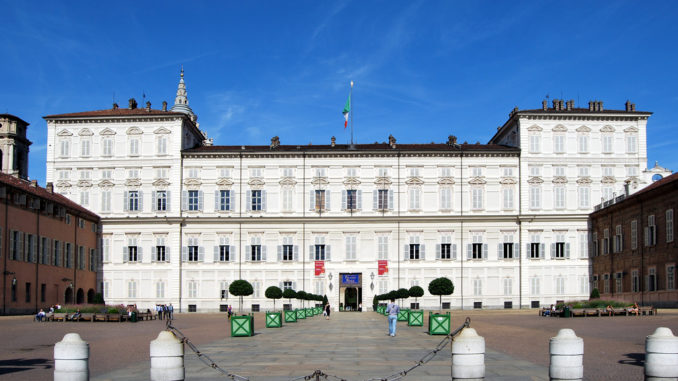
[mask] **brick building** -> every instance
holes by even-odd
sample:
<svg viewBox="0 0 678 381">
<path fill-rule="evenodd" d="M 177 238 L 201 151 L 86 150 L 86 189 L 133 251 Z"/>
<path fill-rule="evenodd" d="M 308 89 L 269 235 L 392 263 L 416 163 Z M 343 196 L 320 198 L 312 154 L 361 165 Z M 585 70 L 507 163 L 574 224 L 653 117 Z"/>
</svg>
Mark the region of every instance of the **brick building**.
<svg viewBox="0 0 678 381">
<path fill-rule="evenodd" d="M 678 173 L 666 177 L 629 196 L 622 195 L 597 207 L 591 215 L 592 249 L 592 288 L 598 288 L 602 298 L 611 298 L 661 307 L 678 307 L 678 291 L 676 287 L 676 264 L 678 260 L 678 244 L 675 239 L 674 212 L 678 207 Z"/>
</svg>

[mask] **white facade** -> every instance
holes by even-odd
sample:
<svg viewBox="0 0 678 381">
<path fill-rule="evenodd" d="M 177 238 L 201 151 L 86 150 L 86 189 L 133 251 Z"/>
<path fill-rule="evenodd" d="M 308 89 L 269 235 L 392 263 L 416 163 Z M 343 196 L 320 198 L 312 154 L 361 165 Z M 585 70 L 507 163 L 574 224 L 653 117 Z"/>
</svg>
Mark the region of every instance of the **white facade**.
<svg viewBox="0 0 678 381">
<path fill-rule="evenodd" d="M 267 286 L 287 286 L 317 294 L 326 294 L 334 308 L 346 302 L 339 274 L 362 273 L 362 305 L 371 306 L 373 295 L 418 285 L 426 290 L 431 279 L 448 276 L 456 286 L 453 296 L 442 298 L 454 308 L 548 305 L 557 301 L 589 297 L 588 215 L 601 198 L 621 194 L 628 179 L 631 192 L 645 184 L 647 112 L 558 109 L 516 111 L 487 145 L 456 144 L 456 137 L 440 144 L 397 144 L 393 138 L 384 144 L 307 146 L 281 145 L 276 137 L 266 146 L 213 146 L 200 131 L 188 104 L 182 78 L 174 112 L 132 108 L 46 116 L 48 131 L 47 182 L 55 182 L 55 189 L 101 215 L 103 223 L 101 283 L 106 303 L 136 303 L 140 308 L 170 302 L 184 310 L 215 311 L 222 305 L 238 303 L 226 290 L 233 280 L 245 279 L 254 285 L 255 294 L 245 298 L 245 307 L 271 308 L 274 303 L 263 296 Z M 438 307 L 438 297 L 427 294 L 418 301 L 423 308 Z M 315 260 L 324 259 L 325 273 L 315 276 Z M 378 260 L 388 260 L 388 273 L 378 275 Z M 86 139 L 91 148 L 85 156 L 80 148 Z M 66 144 L 71 151 L 59 150 Z"/>
</svg>

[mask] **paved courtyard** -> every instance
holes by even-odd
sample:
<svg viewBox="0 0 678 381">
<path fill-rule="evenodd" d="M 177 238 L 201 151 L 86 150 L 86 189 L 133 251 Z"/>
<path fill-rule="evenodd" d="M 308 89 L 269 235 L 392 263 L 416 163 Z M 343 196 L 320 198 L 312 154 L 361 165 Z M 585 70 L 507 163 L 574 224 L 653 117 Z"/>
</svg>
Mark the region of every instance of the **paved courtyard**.
<svg viewBox="0 0 678 381">
<path fill-rule="evenodd" d="M 316 369 L 350 380 L 364 380 L 384 377 L 408 368 L 440 342 L 441 337 L 427 335 L 423 327 L 409 327 L 399 322 L 397 337 L 388 337 L 385 317 L 372 313 L 334 313 L 328 322 L 319 316 L 286 325 L 281 329 L 267 329 L 263 327 L 263 315 L 256 315 L 255 337 L 231 338 L 226 328 L 226 318 L 220 314 L 178 314 L 174 324 L 202 350 L 228 371 L 257 380 L 282 380 L 309 375 Z M 562 328 L 571 328 L 585 340 L 585 378 L 592 380 L 642 379 L 645 336 L 652 333 L 656 327 L 666 326 L 678 333 L 678 311 L 660 311 L 659 316 L 639 317 L 540 318 L 534 310 L 521 311 L 453 311 L 452 325 L 457 328 L 468 315 L 472 326 L 487 340 L 486 375 L 488 380 L 548 380 L 548 340 Z M 128 380 L 149 379 L 149 343 L 164 327 L 161 321 L 130 323 L 32 323 L 29 317 L 1 317 L 0 338 L 4 344 L 0 350 L 0 379 L 25 380 L 50 379 L 53 371 L 52 346 L 68 332 L 78 332 L 91 346 L 90 370 L 93 380 Z M 417 380 L 450 380 L 450 350 L 448 346 L 427 364 L 413 371 L 406 379 Z M 187 380 L 222 380 L 221 374 L 204 366 L 187 348 L 186 369 Z"/>
</svg>

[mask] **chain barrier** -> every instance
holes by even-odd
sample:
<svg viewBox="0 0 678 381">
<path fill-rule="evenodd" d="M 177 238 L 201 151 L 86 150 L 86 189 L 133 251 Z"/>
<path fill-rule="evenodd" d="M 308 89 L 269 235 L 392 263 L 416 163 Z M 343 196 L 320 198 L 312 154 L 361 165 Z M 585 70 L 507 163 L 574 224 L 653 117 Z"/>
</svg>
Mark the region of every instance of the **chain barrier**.
<svg viewBox="0 0 678 381">
<path fill-rule="evenodd" d="M 442 350 L 464 329 L 470 327 L 470 317 L 467 317 L 462 325 L 444 337 L 436 347 L 427 353 L 417 361 L 409 368 L 382 378 L 371 378 L 366 381 L 397 381 L 402 379 L 414 370 L 428 363 Z M 199 351 L 182 332 L 172 325 L 171 319 L 167 319 L 166 329 L 174 333 L 175 336 L 189 347 L 205 365 L 221 373 L 232 380 L 245 381 L 249 381 L 249 378 L 237 375 L 229 372 L 221 368 L 207 355 Z M 329 379 L 341 381 L 348 381 L 348 380 L 337 376 L 325 373 L 320 370 L 316 370 L 311 374 L 290 379 L 287 381 L 327 380 Z"/>
</svg>

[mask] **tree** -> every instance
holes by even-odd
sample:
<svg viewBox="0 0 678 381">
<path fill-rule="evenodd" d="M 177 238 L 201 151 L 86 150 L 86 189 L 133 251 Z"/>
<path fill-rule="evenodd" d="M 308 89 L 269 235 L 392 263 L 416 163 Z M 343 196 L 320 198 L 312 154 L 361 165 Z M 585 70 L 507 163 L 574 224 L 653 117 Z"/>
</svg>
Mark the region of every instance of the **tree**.
<svg viewBox="0 0 678 381">
<path fill-rule="evenodd" d="M 270 299 L 273 299 L 274 303 L 274 312 L 275 310 L 275 300 L 283 297 L 283 293 L 281 289 L 276 286 L 272 286 L 267 288 L 265 292 L 265 296 Z"/>
<path fill-rule="evenodd" d="M 401 288 L 396 291 L 398 299 L 400 299 L 401 301 L 401 306 L 402 304 L 402 300 L 408 298 L 410 296 L 408 290 L 404 288 Z"/>
<path fill-rule="evenodd" d="M 243 296 L 248 296 L 253 294 L 253 288 L 251 284 L 245 280 L 236 280 L 230 284 L 229 289 L 230 294 L 234 295 L 239 297 L 239 312 L 243 312 L 242 311 Z"/>
<path fill-rule="evenodd" d="M 398 299 L 398 295 L 396 290 L 391 290 L 387 295 L 387 297 L 389 300 L 394 299 L 392 300 Z"/>
<path fill-rule="evenodd" d="M 428 290 L 432 295 L 438 295 L 440 303 L 440 308 L 442 311 L 442 295 L 451 295 L 454 291 L 454 286 L 452 282 L 448 278 L 444 277 L 439 278 L 435 279 L 429 283 Z"/>
<path fill-rule="evenodd" d="M 600 294 L 598 289 L 596 288 L 595 288 L 591 291 L 590 298 L 591 299 L 598 299 L 600 298 Z"/>
<path fill-rule="evenodd" d="M 422 297 L 424 294 L 424 289 L 419 286 L 414 286 L 409 289 L 409 294 L 411 297 L 415 297 L 415 304 L 417 303 L 417 299 L 418 297 Z"/>
<path fill-rule="evenodd" d="M 296 292 L 294 290 L 290 289 L 285 289 L 282 294 L 283 297 L 288 299 L 289 304 L 291 309 L 291 298 L 296 298 L 297 296 Z"/>
</svg>

